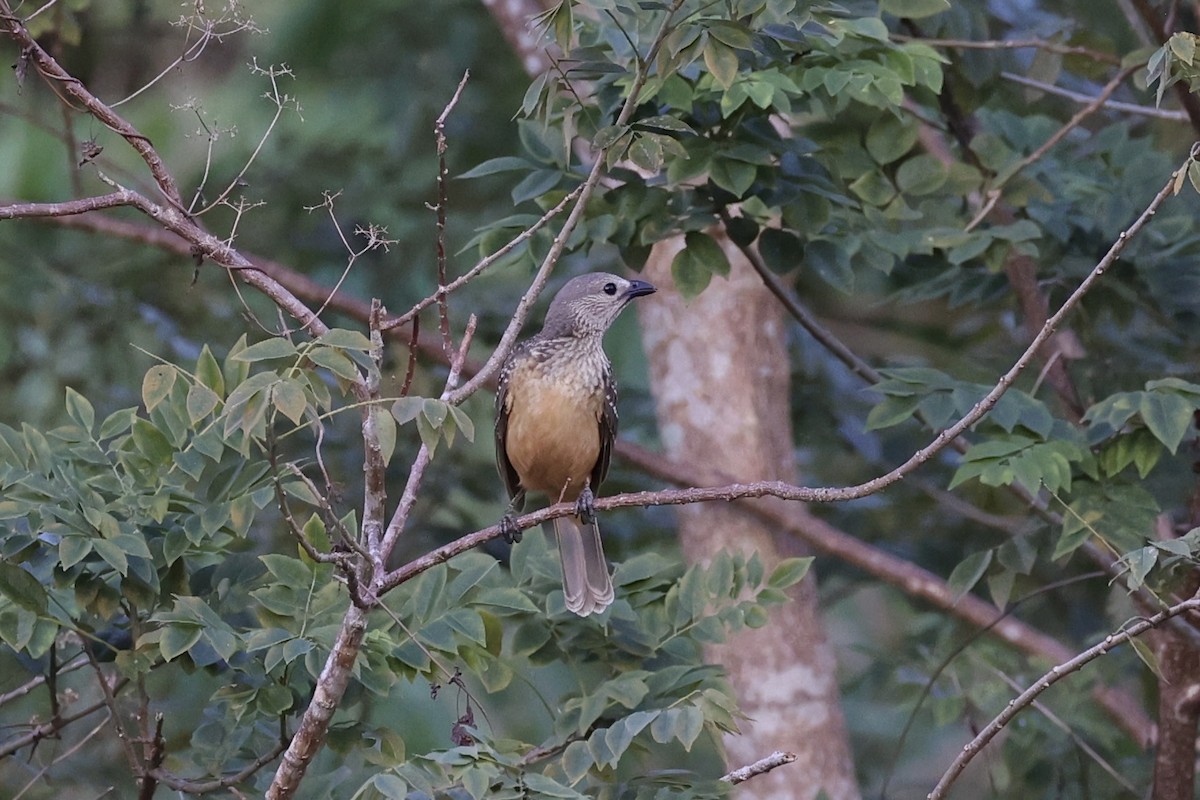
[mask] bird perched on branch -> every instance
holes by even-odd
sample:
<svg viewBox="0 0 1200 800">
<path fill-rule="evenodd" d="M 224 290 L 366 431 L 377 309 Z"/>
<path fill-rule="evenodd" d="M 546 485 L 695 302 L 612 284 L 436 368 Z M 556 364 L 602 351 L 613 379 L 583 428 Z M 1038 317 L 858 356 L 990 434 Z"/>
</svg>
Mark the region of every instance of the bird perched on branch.
<svg viewBox="0 0 1200 800">
<path fill-rule="evenodd" d="M 576 515 L 553 519 L 562 567 L 566 608 L 584 617 L 609 607 L 615 596 L 595 518 L 594 493 L 606 476 L 617 428 L 617 393 L 609 361 L 602 348 L 603 335 L 631 299 L 655 292 L 651 284 L 606 273 L 591 273 L 570 279 L 552 300 L 542 330 L 516 347 L 501 369 L 497 394 L 495 437 L 497 466 L 512 500 L 501 527 L 510 543 L 521 537 L 512 515 L 523 509 L 527 492 L 543 492 L 553 502 L 576 502 Z"/>
</svg>

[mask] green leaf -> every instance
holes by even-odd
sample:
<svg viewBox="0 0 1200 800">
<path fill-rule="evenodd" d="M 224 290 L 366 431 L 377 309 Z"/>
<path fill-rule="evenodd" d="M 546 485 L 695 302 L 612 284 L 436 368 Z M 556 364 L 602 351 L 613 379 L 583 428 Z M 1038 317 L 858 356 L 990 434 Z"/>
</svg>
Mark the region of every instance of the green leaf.
<svg viewBox="0 0 1200 800">
<path fill-rule="evenodd" d="M 200 641 L 202 630 L 198 625 L 169 625 L 163 629 L 159 642 L 160 653 L 165 661 L 170 661 L 189 650 Z"/>
<path fill-rule="evenodd" d="M 403 779 L 394 774 L 382 773 L 372 777 L 370 783 L 371 787 L 380 793 L 387 800 L 405 800 L 409 793 L 409 786 Z"/>
<path fill-rule="evenodd" d="M 836 289 L 848 294 L 853 291 L 855 281 L 848 254 L 835 243 L 827 240 L 812 240 L 805 246 L 805 265 L 814 271 L 824 280 Z"/>
<path fill-rule="evenodd" d="M 394 416 L 378 407 L 373 406 L 370 411 L 375 427 L 376 433 L 379 443 L 381 456 L 384 464 L 390 463 L 395 448 L 397 436 L 397 425 Z"/>
<path fill-rule="evenodd" d="M 0 593 L 19 606 L 36 614 L 43 614 L 47 611 L 48 599 L 47 592 L 36 578 L 22 567 L 0 559 Z"/>
<path fill-rule="evenodd" d="M 880 5 L 881 10 L 899 17 L 911 19 L 919 19 L 950 10 L 951 6 L 949 0 L 881 0 Z"/>
<path fill-rule="evenodd" d="M 704 46 L 703 51 L 704 62 L 709 72 L 722 88 L 728 90 L 736 77 L 738 68 L 738 56 L 735 50 L 715 38 L 710 37 Z"/>
<path fill-rule="evenodd" d="M 619 140 L 629 132 L 629 126 L 625 125 L 611 125 L 602 128 L 595 133 L 592 143 L 596 149 L 604 149 L 612 146 Z"/>
<path fill-rule="evenodd" d="M 133 440 L 138 450 L 150 460 L 161 464 L 170 462 L 174 450 L 165 434 L 147 420 L 138 418 L 134 422 L 132 428 Z"/>
<path fill-rule="evenodd" d="M 682 714 L 673 731 L 674 736 L 683 746 L 685 750 L 689 752 L 703 730 L 705 721 L 703 710 L 694 706 L 689 706 L 682 709 Z"/>
<path fill-rule="evenodd" d="M 127 433 L 137 415 L 137 410 L 133 408 L 128 408 L 116 411 L 109 415 L 101 424 L 98 434 L 98 439 L 105 440 Z"/>
<path fill-rule="evenodd" d="M 882 207 L 891 201 L 896 195 L 896 189 L 884 174 L 877 170 L 869 170 L 863 174 L 849 185 L 850 190 L 866 203 L 873 206 Z"/>
<path fill-rule="evenodd" d="M 804 248 L 799 238 L 790 232 L 768 227 L 762 230 L 758 238 L 758 250 L 765 264 L 772 270 L 778 273 L 785 273 L 800 266 L 804 256 Z"/>
<path fill-rule="evenodd" d="M 473 422 L 469 416 L 460 407 L 454 406 L 448 406 L 449 412 L 455 423 L 458 429 L 470 442 L 474 442 L 475 427 Z"/>
<path fill-rule="evenodd" d="M 1169 377 L 1156 380 L 1148 381 L 1145 386 L 1146 390 L 1151 391 L 1171 391 L 1179 393 L 1191 395 L 1200 399 L 1200 384 L 1190 382 L 1174 377 Z"/>
<path fill-rule="evenodd" d="M 127 575 L 128 569 L 128 560 L 126 552 L 116 543 L 107 539 L 97 537 L 92 539 L 91 544 L 96 553 L 116 571 L 123 576 Z"/>
<path fill-rule="evenodd" d="M 1133 485 L 1095 486 L 1084 483 L 1077 491 L 1077 496 L 1063 512 L 1063 522 L 1060 536 L 1051 558 L 1055 560 L 1071 553 L 1091 537 L 1097 536 L 1116 552 L 1126 552 L 1142 545 L 1154 529 L 1155 519 L 1160 512 L 1157 502 L 1145 489 Z"/>
<path fill-rule="evenodd" d="M 302 529 L 303 536 L 319 551 L 329 551 L 330 545 L 327 530 L 323 519 L 314 512 L 305 523 Z M 306 564 L 311 564 L 307 554 L 301 549 L 297 556 Z"/>
<path fill-rule="evenodd" d="M 354 362 L 339 350 L 321 346 L 316 346 L 309 350 L 306 354 L 311 361 L 329 370 L 336 375 L 348 381 L 353 381 L 359 379 L 359 372 Z"/>
<path fill-rule="evenodd" d="M 628 158 L 637 166 L 648 173 L 656 174 L 662 169 L 664 161 L 664 154 L 663 147 L 659 140 L 653 136 L 644 134 L 636 136 L 627 153 Z"/>
<path fill-rule="evenodd" d="M 949 173 L 942 161 L 928 154 L 921 154 L 905 161 L 899 168 L 896 175 L 896 182 L 901 192 L 913 196 L 919 196 L 934 193 L 946 183 Z"/>
<path fill-rule="evenodd" d="M 398 423 L 402 425 L 409 423 L 416 419 L 421 412 L 424 406 L 425 398 L 416 396 L 409 396 L 397 399 L 391 406 L 391 413 Z"/>
<path fill-rule="evenodd" d="M 70 569 L 93 551 L 93 541 L 91 537 L 79 534 L 63 535 L 59 543 L 58 550 L 59 560 L 64 569 Z"/>
<path fill-rule="evenodd" d="M 712 276 L 710 271 L 697 261 L 685 248 L 679 252 L 673 260 L 671 265 L 672 277 L 677 289 L 686 301 L 698 296 L 709 284 Z"/>
<path fill-rule="evenodd" d="M 426 398 L 423 403 L 421 411 L 422 415 L 428 422 L 432 428 L 437 429 L 442 427 L 448 415 L 448 405 L 444 402 L 435 398 Z"/>
<path fill-rule="evenodd" d="M 744 50 L 750 48 L 753 41 L 751 32 L 743 23 L 720 19 L 708 21 L 707 30 L 709 36 L 722 42 L 733 48 Z"/>
<path fill-rule="evenodd" d="M 1147 575 L 1157 562 L 1159 554 L 1159 549 L 1153 546 L 1146 546 L 1125 554 L 1122 559 L 1128 567 L 1129 571 L 1128 585 L 1131 590 L 1140 589 L 1144 584 Z"/>
<path fill-rule="evenodd" d="M 189 387 L 186 404 L 187 411 L 190 422 L 194 426 L 211 413 L 217 406 L 220 401 L 219 394 L 204 383 L 195 383 Z"/>
<path fill-rule="evenodd" d="M 153 411 L 162 401 L 168 397 L 178 374 L 174 366 L 166 365 L 157 365 L 149 369 L 143 378 L 142 393 L 143 402 L 147 411 Z"/>
<path fill-rule="evenodd" d="M 207 344 L 202 347 L 201 353 L 197 360 L 195 370 L 196 376 L 201 383 L 216 393 L 220 397 L 224 397 L 224 379 L 221 372 L 220 367 Z"/>
<path fill-rule="evenodd" d="M 783 560 L 775 568 L 768 579 L 768 586 L 777 589 L 786 589 L 800 582 L 805 576 L 809 570 L 813 561 L 813 557 L 795 557 Z"/>
<path fill-rule="evenodd" d="M 517 204 L 540 197 L 555 188 L 562 179 L 562 175 L 559 171 L 550 169 L 540 169 L 531 173 L 521 180 L 511 191 L 510 195 L 514 204 Z"/>
<path fill-rule="evenodd" d="M 85 430 L 90 436 L 95 422 L 95 412 L 90 402 L 73 388 L 66 387 L 66 408 L 69 416 Z"/>
<path fill-rule="evenodd" d="M 1154 435 L 1171 453 L 1175 453 L 1180 443 L 1190 427 L 1195 409 L 1195 404 L 1176 394 L 1160 392 L 1144 392 L 1138 409 L 1147 427 Z"/>
<path fill-rule="evenodd" d="M 536 167 L 533 163 L 523 158 L 508 156 L 489 159 L 457 177 L 465 179 L 482 177 L 505 172 L 530 170 Z"/>
<path fill-rule="evenodd" d="M 867 431 L 884 429 L 905 422 L 913 417 L 923 400 L 921 396 L 894 396 L 888 395 L 882 402 L 871 409 L 866 420 L 866 427 Z"/>
<path fill-rule="evenodd" d="M 633 713 L 609 727 L 605 733 L 605 742 L 612 755 L 611 763 L 614 767 L 632 743 L 635 736 L 647 726 L 653 722 L 660 712 L 655 710 L 652 711 L 638 711 Z"/>
<path fill-rule="evenodd" d="M 235 354 L 231 354 L 230 358 L 237 361 L 246 362 L 254 362 L 282 358 L 296 358 L 298 351 L 294 344 L 285 338 L 275 337 L 254 344 Z"/>
<path fill-rule="evenodd" d="M 720 157 L 712 160 L 709 169 L 709 175 L 714 184 L 728 191 L 739 199 L 745 196 L 753 184 L 757 174 L 757 168 L 752 164 L 743 161 Z"/>
<path fill-rule="evenodd" d="M 916 143 L 918 132 L 917 125 L 909 123 L 890 114 L 879 115 L 867 130 L 865 142 L 868 153 L 880 166 L 892 163 L 910 151 Z"/>
<path fill-rule="evenodd" d="M 1188 65 L 1192 65 L 1195 57 L 1196 49 L 1196 35 L 1188 33 L 1176 33 L 1171 36 L 1168 42 L 1171 52 L 1181 61 Z"/>
<path fill-rule="evenodd" d="M 954 593 L 956 601 L 970 591 L 983 576 L 991 563 L 994 553 L 992 549 L 971 554 L 956 566 L 947 581 L 949 587 Z"/>
<path fill-rule="evenodd" d="M 730 267 L 728 260 L 724 252 L 713 238 L 701 232 L 694 231 L 686 234 L 684 248 L 675 257 L 672 263 L 672 273 L 677 288 L 686 300 L 693 298 L 706 288 L 713 274 L 728 275 Z"/>
<path fill-rule="evenodd" d="M 1005 569 L 988 576 L 987 581 L 988 592 L 994 605 L 999 609 L 1003 609 L 1007 606 L 1011 596 L 1016 576 L 1015 572 Z"/>
<path fill-rule="evenodd" d="M 299 425 L 307 408 L 307 399 L 303 389 L 295 380 L 284 378 L 271 387 L 271 401 L 275 408 L 295 424 Z"/>
<path fill-rule="evenodd" d="M 730 265 L 727 256 L 719 244 L 710 236 L 702 232 L 692 231 L 685 234 L 685 248 L 711 272 L 715 274 L 727 277 L 730 271 Z"/>
<path fill-rule="evenodd" d="M 596 764 L 586 743 L 582 741 L 573 741 L 562 754 L 561 765 L 568 779 L 573 783 L 580 781 Z"/>
<path fill-rule="evenodd" d="M 358 331 L 346 329 L 332 328 L 317 339 L 317 343 L 323 345 L 341 349 L 346 349 L 364 352 L 369 352 L 372 346 L 370 339 L 365 335 Z"/>
<path fill-rule="evenodd" d="M 675 117 L 667 115 L 659 115 L 637 120 L 636 125 L 639 127 L 647 127 L 669 132 L 694 134 L 695 132 L 691 126 Z"/>
</svg>

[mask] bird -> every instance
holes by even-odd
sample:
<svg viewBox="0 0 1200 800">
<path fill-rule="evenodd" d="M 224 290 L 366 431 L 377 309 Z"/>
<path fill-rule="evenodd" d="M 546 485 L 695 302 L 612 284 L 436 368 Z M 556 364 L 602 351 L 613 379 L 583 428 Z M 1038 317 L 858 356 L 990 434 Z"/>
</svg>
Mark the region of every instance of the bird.
<svg viewBox="0 0 1200 800">
<path fill-rule="evenodd" d="M 618 425 L 617 391 L 609 361 L 603 349 L 603 337 L 618 315 L 634 299 L 657 291 L 650 283 L 601 272 L 579 275 L 564 284 L 550 304 L 541 331 L 516 346 L 500 369 L 496 399 L 495 449 L 497 466 L 511 500 L 500 529 L 511 544 L 521 539 L 513 515 L 523 510 L 527 493 L 542 492 L 552 502 L 575 502 L 576 514 L 552 520 L 562 565 L 564 598 L 567 609 L 582 617 L 601 612 L 613 602 L 614 593 L 593 508 L 594 495 L 607 474 Z"/>
</svg>

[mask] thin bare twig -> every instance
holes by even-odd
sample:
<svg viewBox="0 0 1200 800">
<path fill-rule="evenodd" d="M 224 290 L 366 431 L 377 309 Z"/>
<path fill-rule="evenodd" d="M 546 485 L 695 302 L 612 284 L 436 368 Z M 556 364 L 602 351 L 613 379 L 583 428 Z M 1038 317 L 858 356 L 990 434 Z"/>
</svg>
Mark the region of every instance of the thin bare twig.
<svg viewBox="0 0 1200 800">
<path fill-rule="evenodd" d="M 13 38 L 50 86 L 57 92 L 60 87 L 70 97 L 84 106 L 93 117 L 126 140 L 145 162 L 164 197 L 171 206 L 182 212 L 184 207 L 177 184 L 149 140 L 122 117 L 88 91 L 81 82 L 62 68 L 54 58 L 41 47 L 14 13 L 8 0 L 0 0 L 0 30 Z"/>
<path fill-rule="evenodd" d="M 1121 63 L 1121 58 L 1116 54 L 1099 51 L 1086 47 L 1039 39 L 1005 40 L 969 40 L 928 38 L 892 33 L 891 38 L 897 41 L 918 43 L 936 48 L 959 49 L 999 50 L 1020 49 L 1037 49 L 1065 55 L 1082 55 L 1104 63 L 1117 64 Z"/>
<path fill-rule="evenodd" d="M 141 778 L 143 774 L 143 765 L 138 757 L 131 740 L 125 728 L 116 700 L 116 693 L 101 669 L 90 648 L 85 648 L 85 654 L 92 669 L 95 674 L 97 683 L 101 691 L 118 739 L 125 753 L 129 766 L 135 777 Z"/>
<path fill-rule="evenodd" d="M 237 175 L 231 179 L 216 199 L 199 209 L 189 208 L 189 212 L 195 216 L 202 216 L 226 201 L 230 194 L 243 184 L 244 177 L 262 151 L 286 109 L 293 108 L 299 115 L 300 107 L 297 99 L 280 91 L 278 78 L 286 76 L 292 78 L 292 73 L 286 65 L 265 67 L 260 67 L 255 58 L 250 66 L 253 74 L 266 76 L 271 85 L 270 91 L 264 96 L 275 104 L 275 111 L 271 120 L 260 137 L 253 151 L 241 167 Z M 201 196 L 197 189 L 196 200 Z"/>
<path fill-rule="evenodd" d="M 1089 104 L 1095 101 L 1095 96 L 1080 93 L 1014 73 L 1004 71 L 1000 73 L 1002 78 L 1024 86 L 1068 99 L 1081 104 Z M 1107 109 L 1137 115 L 1178 122 L 1187 122 L 1189 118 L 1185 112 L 1146 106 L 1118 101 L 1108 100 L 1102 104 Z"/>
<path fill-rule="evenodd" d="M 1070 119 L 1035 150 L 1012 166 L 1005 169 L 992 186 L 993 191 L 1004 185 L 1014 176 L 1043 157 L 1072 130 L 1077 127 L 1087 118 L 1103 107 L 1121 84 L 1141 66 L 1127 67 L 1119 71 L 1090 102 L 1074 114 Z"/>
<path fill-rule="evenodd" d="M 1035 700 L 1030 705 L 1040 713 L 1053 725 L 1061 731 L 1087 756 L 1116 782 L 1128 791 L 1131 797 L 1140 797 L 1143 793 L 1124 776 L 1066 722 L 1042 702 Z M 1016 680 L 992 664 L 982 664 L 1015 692 L 1021 692 L 1022 688 Z"/>
<path fill-rule="evenodd" d="M 531 226 L 523 230 L 506 244 L 480 261 L 469 271 L 446 285 L 444 294 L 448 295 L 466 284 L 529 239 L 551 221 L 562 213 L 564 209 L 578 198 L 585 184 L 580 184 L 565 196 Z M 381 329 L 385 331 L 395 328 L 415 319 L 420 312 L 437 302 L 438 293 L 435 292 L 417 303 L 402 315 L 389 319 L 382 324 Z"/>
<path fill-rule="evenodd" d="M 22 685 L 0 695 L 0 707 L 11 701 L 23 697 L 48 682 L 47 675 L 40 675 L 31 679 Z M 54 676 L 59 677 L 89 664 L 85 656 L 79 656 L 57 670 Z"/>
<path fill-rule="evenodd" d="M 70 724 L 107 707 L 107 700 L 102 698 L 72 714 L 56 717 L 48 722 L 36 725 L 26 733 L 0 743 L 0 759 L 25 747 L 36 743 L 41 740 L 55 735 Z M 112 687 L 113 695 L 118 694 L 129 683 L 129 679 L 122 679 Z"/>
<path fill-rule="evenodd" d="M 419 316 L 413 315 L 412 324 L 408 345 L 408 356 L 405 374 L 399 394 L 400 397 L 406 397 L 410 392 L 416 369 L 419 338 Z"/>
<path fill-rule="evenodd" d="M 1128 641 L 1180 614 L 1200 608 L 1200 597 L 1195 597 L 1178 603 L 1148 619 L 1143 619 L 1108 635 L 1104 640 L 1067 661 L 1055 666 L 1016 698 L 965 746 L 928 795 L 928 800 L 942 800 L 950 788 L 967 766 L 1008 723 L 1053 684 L 1107 653 L 1117 646 Z"/>
<path fill-rule="evenodd" d="M 580 190 L 578 199 L 559 233 L 555 238 L 529 288 L 520 300 L 500 341 L 487 361 L 469 381 L 450 395 L 446 401 L 457 406 L 481 388 L 508 356 L 533 305 L 566 247 L 567 242 L 583 215 L 591 195 L 603 174 L 606 148 L 600 148 L 595 154 L 595 161 Z M 636 108 L 643 87 L 649 76 L 648 65 L 653 63 L 658 52 L 671 30 L 674 17 L 684 0 L 674 0 L 663 11 L 663 20 L 645 56 L 639 60 L 639 67 L 627 91 L 626 99 L 614 123 L 617 127 L 627 124 Z"/>
<path fill-rule="evenodd" d="M 450 324 L 446 287 L 447 283 L 447 257 L 445 237 L 447 218 L 448 190 L 447 191 L 448 171 L 445 155 L 448 147 L 445 132 L 446 120 L 458 101 L 471 74 L 466 70 L 452 97 L 436 120 L 434 126 L 435 142 L 438 159 L 437 187 L 438 201 L 436 208 L 436 233 L 437 290 L 435 294 L 437 301 L 440 328 L 443 350 L 449 359 L 453 356 L 454 346 Z"/>
<path fill-rule="evenodd" d="M 67 750 L 56 756 L 33 776 L 21 790 L 11 800 L 20 800 L 28 790 L 42 782 L 48 772 L 54 767 L 70 758 L 85 746 L 109 724 L 109 718 L 104 719 Z"/>
</svg>

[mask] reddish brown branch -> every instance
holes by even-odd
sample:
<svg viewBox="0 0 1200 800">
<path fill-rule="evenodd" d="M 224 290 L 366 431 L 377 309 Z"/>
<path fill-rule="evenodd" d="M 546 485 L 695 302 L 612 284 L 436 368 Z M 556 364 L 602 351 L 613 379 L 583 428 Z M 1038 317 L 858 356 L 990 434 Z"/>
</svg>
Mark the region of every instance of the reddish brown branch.
<svg viewBox="0 0 1200 800">
<path fill-rule="evenodd" d="M 182 214 L 185 208 L 175 181 L 149 140 L 120 115 L 99 100 L 77 79 L 64 70 L 53 57 L 40 46 L 13 12 L 8 0 L 0 0 L 0 30 L 13 38 L 21 48 L 23 58 L 27 58 L 56 93 L 62 92 L 82 105 L 92 116 L 125 139 L 144 161 L 167 202 Z"/>
<path fill-rule="evenodd" d="M 470 75 L 469 70 L 464 73 L 451 99 L 435 122 L 434 128 L 438 165 L 437 183 L 438 199 L 436 210 L 436 232 L 437 290 L 435 294 L 437 300 L 440 330 L 442 338 L 442 348 L 448 359 L 453 357 L 454 345 L 451 331 L 446 288 L 447 282 L 447 258 L 445 238 L 447 219 L 448 189 L 447 191 L 448 171 L 446 161 L 447 141 L 445 133 L 445 121 L 458 101 Z"/>
</svg>

